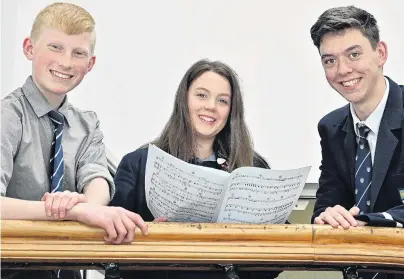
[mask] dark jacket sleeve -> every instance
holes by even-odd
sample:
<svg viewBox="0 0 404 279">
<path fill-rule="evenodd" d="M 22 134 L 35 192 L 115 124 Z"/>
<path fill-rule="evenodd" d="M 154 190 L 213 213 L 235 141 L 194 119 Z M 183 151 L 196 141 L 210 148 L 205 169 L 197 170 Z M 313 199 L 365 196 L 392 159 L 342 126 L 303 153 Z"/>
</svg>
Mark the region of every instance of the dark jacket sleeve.
<svg viewBox="0 0 404 279">
<path fill-rule="evenodd" d="M 140 160 L 135 152 L 135 151 L 124 156 L 119 165 L 116 172 L 114 179 L 116 190 L 115 195 L 110 204 L 112 206 L 119 206 L 131 211 L 135 213 L 136 205 L 136 192 L 138 177 L 138 164 Z"/>
<path fill-rule="evenodd" d="M 261 168 L 270 169 L 270 167 L 269 165 L 263 157 L 258 154 L 259 153 L 254 152 L 253 162 L 253 166 L 256 167 Z"/>
<path fill-rule="evenodd" d="M 136 213 L 142 217 L 144 221 L 153 221 L 154 218 L 147 205 L 145 193 L 145 172 L 148 152 L 148 148 L 141 148 L 124 156 L 118 167 L 114 180 L 116 189 L 116 192 L 114 197 L 110 204 L 112 206 L 119 206 Z"/>
<path fill-rule="evenodd" d="M 366 222 L 368 226 L 394 227 L 404 228 L 404 205 L 400 205 L 392 208 L 384 212 L 378 213 L 369 213 L 361 215 L 354 217 L 358 220 Z"/>
<path fill-rule="evenodd" d="M 319 188 L 316 194 L 316 202 L 314 208 L 314 212 L 311 221 L 313 223 L 315 218 L 325 211 L 327 207 L 332 207 L 336 205 L 340 205 L 348 209 L 350 209 L 354 203 L 352 195 L 346 191 L 346 187 L 343 181 L 340 180 L 337 174 L 337 167 L 329 146 L 326 124 L 324 124 L 320 121 L 318 127 L 318 131 L 321 139 L 320 143 L 321 147 L 322 159 L 320 167 L 321 172 L 319 180 Z"/>
</svg>

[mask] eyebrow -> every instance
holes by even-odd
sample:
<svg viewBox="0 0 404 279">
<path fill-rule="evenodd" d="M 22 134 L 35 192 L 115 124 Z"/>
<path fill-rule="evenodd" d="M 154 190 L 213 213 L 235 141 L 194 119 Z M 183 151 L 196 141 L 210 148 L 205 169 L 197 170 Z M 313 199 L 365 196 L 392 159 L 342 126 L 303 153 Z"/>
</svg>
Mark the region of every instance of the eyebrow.
<svg viewBox="0 0 404 279">
<path fill-rule="evenodd" d="M 355 45 L 351 46 L 344 50 L 345 53 L 349 52 L 355 49 L 359 49 L 362 50 L 362 47 L 359 45 Z M 321 57 L 322 61 L 325 58 L 329 57 L 333 57 L 335 56 L 331 54 L 327 54 L 326 52 L 326 54 L 322 54 Z"/>
<path fill-rule="evenodd" d="M 209 90 L 203 87 L 197 87 L 196 90 L 203 90 L 209 92 L 211 92 Z"/>
<path fill-rule="evenodd" d="M 345 50 L 345 52 L 349 52 L 355 49 L 359 49 L 362 50 L 362 47 L 359 45 L 354 45 L 350 47 Z"/>
<path fill-rule="evenodd" d="M 203 90 L 210 93 L 211 92 L 207 89 L 203 87 L 197 87 L 196 90 Z M 217 95 L 222 96 L 226 96 L 230 97 L 232 95 L 229 93 L 220 93 Z"/>
<path fill-rule="evenodd" d="M 321 60 L 322 60 L 328 57 L 332 57 L 335 55 L 327 54 L 322 54 L 321 56 Z"/>
</svg>

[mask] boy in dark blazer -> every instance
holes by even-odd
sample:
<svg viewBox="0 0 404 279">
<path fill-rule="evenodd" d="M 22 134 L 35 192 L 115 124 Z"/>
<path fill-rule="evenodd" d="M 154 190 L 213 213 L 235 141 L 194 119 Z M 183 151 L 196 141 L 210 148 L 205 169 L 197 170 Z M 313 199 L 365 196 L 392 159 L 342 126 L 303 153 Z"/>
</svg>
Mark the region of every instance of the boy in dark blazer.
<svg viewBox="0 0 404 279">
<path fill-rule="evenodd" d="M 376 19 L 366 11 L 352 6 L 329 9 L 322 14 L 311 29 L 311 37 L 320 54 L 327 81 L 349 104 L 328 114 L 321 119 L 318 125 L 318 130 L 321 138 L 322 158 L 318 192 L 312 220 L 315 224 L 329 224 L 334 227 L 348 228 L 362 225 L 394 227 L 404 227 L 404 153 L 403 104 L 404 87 L 399 85 L 391 79 L 383 75 L 383 66 L 388 58 L 387 44 L 379 39 L 379 31 Z M 399 275 L 364 273 L 362 278 L 404 278 Z"/>
</svg>

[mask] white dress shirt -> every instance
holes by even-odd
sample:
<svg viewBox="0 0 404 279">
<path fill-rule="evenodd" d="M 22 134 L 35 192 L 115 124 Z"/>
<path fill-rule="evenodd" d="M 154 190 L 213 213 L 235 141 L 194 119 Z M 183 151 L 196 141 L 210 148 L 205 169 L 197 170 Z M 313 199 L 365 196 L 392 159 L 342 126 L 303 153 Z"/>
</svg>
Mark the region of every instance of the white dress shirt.
<svg viewBox="0 0 404 279">
<path fill-rule="evenodd" d="M 361 121 L 357 116 L 354 108 L 351 102 L 350 109 L 353 120 L 354 130 L 355 130 L 357 142 L 359 142 L 359 132 L 357 128 L 357 123 L 361 123 L 366 125 L 370 130 L 367 138 L 371 152 L 372 164 L 374 163 L 374 159 L 377 141 L 377 138 L 381 121 L 385 108 L 389 92 L 389 81 L 385 77 L 386 88 L 385 92 L 381 100 L 376 108 L 369 116 L 365 121 Z"/>
</svg>

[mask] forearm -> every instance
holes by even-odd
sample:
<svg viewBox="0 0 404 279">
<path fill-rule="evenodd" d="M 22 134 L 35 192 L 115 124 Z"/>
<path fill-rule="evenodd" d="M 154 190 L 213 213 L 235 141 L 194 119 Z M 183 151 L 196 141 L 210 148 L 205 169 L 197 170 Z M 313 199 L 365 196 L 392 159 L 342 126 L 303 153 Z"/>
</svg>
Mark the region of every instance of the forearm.
<svg viewBox="0 0 404 279">
<path fill-rule="evenodd" d="M 108 182 L 103 178 L 96 178 L 92 180 L 84 187 L 83 194 L 87 197 L 88 203 L 91 203 L 103 205 L 108 205 L 110 201 L 110 188 Z"/>
<path fill-rule="evenodd" d="M 54 220 L 54 218 L 46 216 L 45 207 L 45 202 L 39 201 L 31 201 L 12 198 L 6 197 L 1 197 L 1 215 L 2 219 L 7 220 Z M 76 220 L 76 215 L 67 213 L 69 214 L 63 219 L 68 220 Z"/>
</svg>

